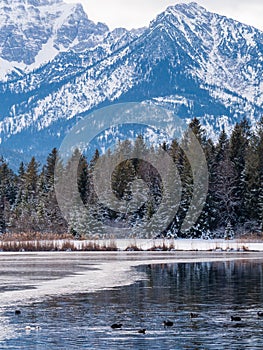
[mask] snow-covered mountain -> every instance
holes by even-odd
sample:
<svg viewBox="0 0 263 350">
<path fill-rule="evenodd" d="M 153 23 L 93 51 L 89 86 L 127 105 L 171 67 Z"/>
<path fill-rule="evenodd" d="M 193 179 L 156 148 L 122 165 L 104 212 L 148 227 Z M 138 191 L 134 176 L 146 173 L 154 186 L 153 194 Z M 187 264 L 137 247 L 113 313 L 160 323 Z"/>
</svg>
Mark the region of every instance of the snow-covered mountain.
<svg viewBox="0 0 263 350">
<path fill-rule="evenodd" d="M 100 23 L 96 24 L 89 20 L 80 5 L 68 5 L 59 0 L 3 0 L 5 4 L 0 6 L 0 69 L 2 80 L 0 84 L 0 132 L 2 153 L 18 152 L 20 159 L 30 154 L 46 156 L 52 147 L 58 146 L 69 128 L 80 118 L 93 110 L 112 103 L 132 101 L 149 101 L 173 110 L 181 118 L 200 117 L 211 136 L 215 136 L 223 125 L 228 129 L 238 120 L 245 116 L 253 123 L 263 114 L 263 32 L 252 27 L 210 12 L 194 3 L 171 6 L 153 20 L 148 28 L 129 31 L 120 28 L 110 32 L 106 26 Z"/>
<path fill-rule="evenodd" d="M 89 19 L 80 4 L 67 4 L 60 0 L 2 0 L 0 4 L 0 51 L 1 63 L 0 77 L 5 78 L 8 73 L 14 70 L 21 74 L 25 71 L 31 70 L 54 59 L 58 53 L 71 50 L 75 52 L 83 51 L 85 49 L 96 46 L 102 39 L 108 28 L 105 24 L 100 23 L 96 24 Z"/>
</svg>

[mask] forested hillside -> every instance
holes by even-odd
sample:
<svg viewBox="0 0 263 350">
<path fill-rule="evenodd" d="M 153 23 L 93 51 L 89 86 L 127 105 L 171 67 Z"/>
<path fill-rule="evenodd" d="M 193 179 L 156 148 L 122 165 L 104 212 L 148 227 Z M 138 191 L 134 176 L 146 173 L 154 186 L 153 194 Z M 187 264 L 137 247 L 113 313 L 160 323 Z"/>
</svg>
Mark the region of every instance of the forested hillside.
<svg viewBox="0 0 263 350">
<path fill-rule="evenodd" d="M 54 172 L 56 161 L 58 162 L 58 151 L 54 148 L 48 156 L 45 165 L 41 168 L 34 156 L 28 164 L 21 163 L 17 174 L 12 170 L 4 159 L 1 159 L 0 170 L 0 233 L 38 232 L 43 233 L 71 233 L 76 236 L 95 235 L 100 236 L 99 226 L 93 224 L 103 222 L 110 226 L 127 227 L 133 227 L 149 220 L 156 212 L 162 199 L 163 186 L 161 177 L 157 170 L 150 164 L 137 158 L 125 159 L 124 154 L 136 148 L 144 149 L 148 148 L 142 137 L 138 137 L 134 142 L 126 141 L 119 143 L 114 150 L 101 155 L 96 151 L 92 159 L 88 161 L 84 155 L 79 155 L 77 149 L 72 157 L 80 157 L 78 169 L 78 187 L 81 198 L 85 206 L 95 219 L 92 223 L 77 215 L 73 215 L 67 223 L 63 217 L 57 202 L 54 186 Z M 180 204 L 176 214 L 169 226 L 161 234 L 176 237 L 223 237 L 227 227 L 237 235 L 245 233 L 262 233 L 263 207 L 263 117 L 258 123 L 256 129 L 252 131 L 246 119 L 236 124 L 230 137 L 223 131 L 220 135 L 217 144 L 208 139 L 197 118 L 190 123 L 190 127 L 201 144 L 206 156 L 209 175 L 209 185 L 205 204 L 202 212 L 194 226 L 186 232 L 181 232 L 181 225 L 185 218 L 193 192 L 193 176 L 190 164 L 180 146 L 184 140 L 173 140 L 170 144 L 165 143 L 150 151 L 158 153 L 160 148 L 171 156 L 178 171 L 182 188 Z M 132 197 L 132 184 L 135 179 L 142 179 L 147 185 L 151 197 L 134 211 L 125 214 L 125 210 L 115 211 L 111 210 L 98 201 L 97 195 L 94 189 L 93 176 L 94 166 L 100 157 L 107 165 L 107 158 L 113 155 L 118 158 L 119 162 L 112 175 L 112 191 L 119 200 L 125 198 L 128 202 Z M 69 164 L 61 164 L 61 171 L 67 172 Z"/>
</svg>

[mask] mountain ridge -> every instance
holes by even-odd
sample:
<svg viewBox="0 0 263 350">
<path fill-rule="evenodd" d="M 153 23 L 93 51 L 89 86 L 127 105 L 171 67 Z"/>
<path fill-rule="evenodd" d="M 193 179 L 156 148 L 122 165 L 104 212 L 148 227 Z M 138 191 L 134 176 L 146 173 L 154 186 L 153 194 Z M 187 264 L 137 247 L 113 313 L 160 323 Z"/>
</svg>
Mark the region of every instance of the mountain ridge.
<svg viewBox="0 0 263 350">
<path fill-rule="evenodd" d="M 25 145 L 29 145 L 30 153 L 44 151 L 40 139 L 45 140 L 46 153 L 53 146 L 58 146 L 66 132 L 78 119 L 83 117 L 93 110 L 117 102 L 138 102 L 147 101 L 172 110 L 178 116 L 187 120 L 197 116 L 206 128 L 209 135 L 215 138 L 223 127 L 228 131 L 232 128 L 235 122 L 246 116 L 253 125 L 263 113 L 263 85 L 261 81 L 263 62 L 263 32 L 255 28 L 220 15 L 209 12 L 195 3 L 171 5 L 150 23 L 149 27 L 131 31 L 120 28 L 110 31 L 106 30 L 94 46 L 81 50 L 59 52 L 54 59 L 33 71 L 0 83 L 0 97 L 4 103 L 0 104 L 0 129 L 1 145 L 7 149 L 16 149 L 20 157 L 24 152 Z M 29 140 L 25 143 L 25 134 Z"/>
</svg>

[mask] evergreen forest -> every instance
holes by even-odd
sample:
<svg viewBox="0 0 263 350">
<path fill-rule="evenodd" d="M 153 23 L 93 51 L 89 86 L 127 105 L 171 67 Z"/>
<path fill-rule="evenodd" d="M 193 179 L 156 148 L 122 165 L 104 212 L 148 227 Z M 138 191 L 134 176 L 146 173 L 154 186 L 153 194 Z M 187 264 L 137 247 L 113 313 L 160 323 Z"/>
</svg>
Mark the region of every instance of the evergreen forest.
<svg viewBox="0 0 263 350">
<path fill-rule="evenodd" d="M 165 211 L 157 213 L 163 199 L 163 179 L 157 169 L 150 163 L 137 156 L 151 147 L 145 144 L 143 137 L 139 135 L 134 142 L 126 141 L 119 142 L 114 149 L 100 155 L 97 149 L 90 160 L 77 150 L 67 164 L 60 161 L 56 147 L 50 153 L 42 167 L 34 156 L 27 165 L 21 162 L 18 172 L 14 172 L 3 158 L 0 161 L 0 234 L 37 232 L 42 234 L 53 233 L 60 234 L 69 233 L 76 237 L 101 236 L 99 223 L 104 223 L 109 227 L 131 228 L 146 224 L 158 213 L 160 221 L 164 221 Z M 163 230 L 159 233 L 157 228 L 152 227 L 151 236 L 168 237 L 197 238 L 232 237 L 250 233 L 261 235 L 263 230 L 263 116 L 253 130 L 245 119 L 235 125 L 230 136 L 223 130 L 215 143 L 208 136 L 196 117 L 188 125 L 199 141 L 205 155 L 209 178 L 206 194 L 200 193 L 200 198 L 204 203 L 202 210 L 194 224 L 186 231 L 181 229 L 186 217 L 193 194 L 194 184 L 191 166 L 182 148 L 185 139 L 168 142 L 151 149 L 151 153 L 165 152 L 171 157 L 179 175 L 174 177 L 171 169 L 167 169 L 168 182 L 171 178 L 170 188 L 175 188 L 179 180 L 181 188 L 180 203 L 175 209 L 175 214 Z M 126 205 L 131 201 L 134 189 L 132 185 L 136 179 L 141 179 L 146 185 L 148 193 L 147 198 L 141 200 L 141 205 L 132 210 L 113 210 L 100 201 L 94 187 L 94 168 L 100 158 L 106 166 L 108 159 L 114 157 L 116 165 L 111 177 L 111 189 L 115 197 Z M 54 172 L 56 164 L 60 164 L 62 172 L 67 172 L 74 157 L 79 159 L 77 175 L 78 179 L 77 183 L 80 199 L 90 215 L 86 218 L 78 210 L 74 210 L 69 220 L 65 220 L 58 204 L 54 184 Z M 166 208 L 173 207 L 173 197 L 166 199 Z M 132 155 L 127 159 L 126 154 Z"/>
</svg>

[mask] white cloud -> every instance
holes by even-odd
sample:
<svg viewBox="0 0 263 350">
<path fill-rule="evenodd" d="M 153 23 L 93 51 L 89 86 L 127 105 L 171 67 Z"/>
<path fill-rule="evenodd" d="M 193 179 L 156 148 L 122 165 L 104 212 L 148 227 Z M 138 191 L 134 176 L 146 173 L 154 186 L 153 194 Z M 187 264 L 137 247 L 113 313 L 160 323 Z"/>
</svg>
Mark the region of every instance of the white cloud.
<svg viewBox="0 0 263 350">
<path fill-rule="evenodd" d="M 66 2 L 72 3 L 76 2 L 82 4 L 88 15 L 88 17 L 96 22 L 100 21 L 105 23 L 112 29 L 116 27 L 124 27 L 128 29 L 147 26 L 151 20 L 155 18 L 157 14 L 165 10 L 166 7 L 181 2 L 191 2 L 191 0 L 124 0 L 66 0 Z M 196 0 L 200 5 L 204 6 L 207 10 L 222 14 L 248 24 L 253 25 L 263 30 L 263 0 Z"/>
<path fill-rule="evenodd" d="M 263 4 L 262 0 L 230 0 L 232 1 L 226 0 L 215 1 L 207 0 L 199 0 L 198 2 L 209 10 L 230 17 L 239 21 L 247 24 L 252 25 L 262 30 L 263 30 L 263 20 L 262 22 L 263 14 Z"/>
</svg>

